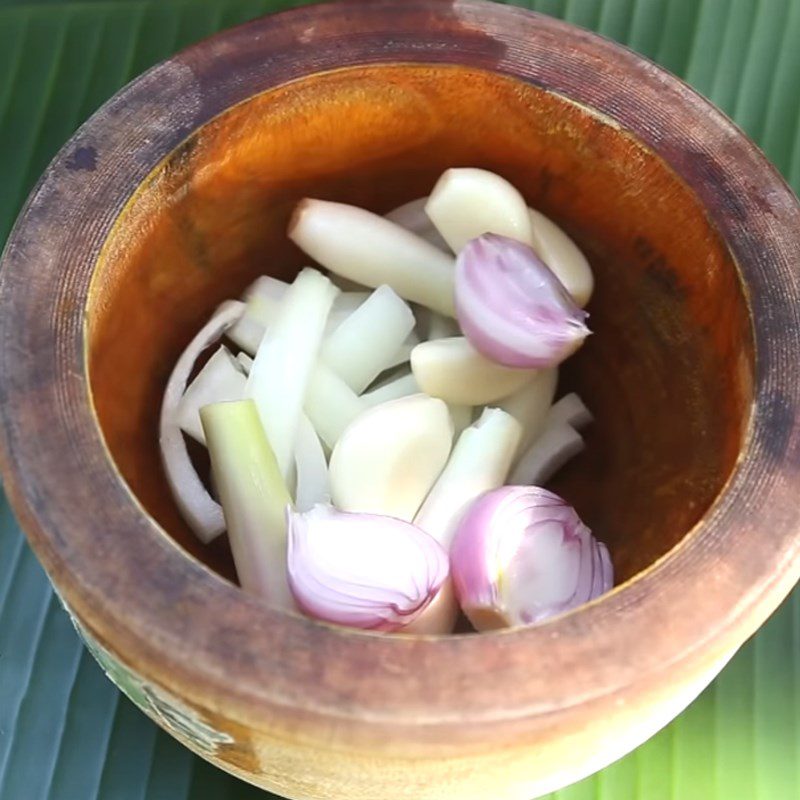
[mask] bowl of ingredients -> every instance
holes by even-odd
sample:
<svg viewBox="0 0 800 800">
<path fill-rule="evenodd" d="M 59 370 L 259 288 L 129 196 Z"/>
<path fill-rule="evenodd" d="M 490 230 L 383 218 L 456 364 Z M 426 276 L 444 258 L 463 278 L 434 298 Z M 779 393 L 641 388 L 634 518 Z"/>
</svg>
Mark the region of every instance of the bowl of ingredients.
<svg viewBox="0 0 800 800">
<path fill-rule="evenodd" d="M 560 22 L 513 8 L 478 1 L 381 0 L 304 7 L 229 30 L 181 53 L 132 82 L 77 131 L 35 188 L 5 249 L 0 277 L 0 449 L 5 487 L 31 543 L 85 642 L 114 682 L 153 719 L 202 757 L 257 785 L 295 798 L 529 798 L 575 781 L 633 749 L 685 707 L 782 600 L 799 576 L 800 514 L 795 498 L 799 440 L 800 212 L 796 200 L 753 143 L 683 83 L 618 45 Z"/>
</svg>

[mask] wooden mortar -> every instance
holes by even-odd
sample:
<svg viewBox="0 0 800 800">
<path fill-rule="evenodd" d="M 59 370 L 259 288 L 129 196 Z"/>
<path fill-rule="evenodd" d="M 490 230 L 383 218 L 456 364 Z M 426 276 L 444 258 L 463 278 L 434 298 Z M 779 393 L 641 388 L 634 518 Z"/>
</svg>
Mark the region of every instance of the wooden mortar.
<svg viewBox="0 0 800 800">
<path fill-rule="evenodd" d="M 514 8 L 469 0 L 379 0 L 300 8 L 220 33 L 152 69 L 109 101 L 64 147 L 35 189 L 7 245 L 0 275 L 0 459 L 7 492 L 29 538 L 88 645 L 112 678 L 145 712 L 197 753 L 247 780 L 295 799 L 530 798 L 587 775 L 640 744 L 691 700 L 779 603 L 800 575 L 800 516 L 795 483 L 799 467 L 800 208 L 790 191 L 751 141 L 686 85 L 624 48 L 560 22 Z M 198 544 L 178 515 L 160 470 L 156 421 L 165 381 L 179 352 L 216 305 L 264 272 L 288 279 L 305 260 L 284 236 L 291 209 L 304 195 L 350 202 L 381 212 L 428 192 L 441 171 L 450 166 L 484 166 L 509 178 L 535 206 L 564 226 L 590 256 L 598 288 L 589 308 L 594 335 L 563 373 L 562 387 L 578 389 L 596 416 L 585 453 L 561 473 L 555 487 L 610 547 L 621 586 L 597 602 L 532 629 L 444 638 L 390 637 L 337 628 L 267 608 L 235 587 L 227 548 Z"/>
</svg>

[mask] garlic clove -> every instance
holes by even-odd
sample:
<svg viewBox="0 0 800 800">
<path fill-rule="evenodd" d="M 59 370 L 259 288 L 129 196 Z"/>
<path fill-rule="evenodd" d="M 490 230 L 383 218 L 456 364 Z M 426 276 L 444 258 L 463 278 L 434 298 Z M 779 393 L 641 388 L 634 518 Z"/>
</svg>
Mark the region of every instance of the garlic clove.
<svg viewBox="0 0 800 800">
<path fill-rule="evenodd" d="M 507 396 L 523 386 L 536 374 L 536 370 L 525 370 L 505 367 L 488 359 L 481 354 L 463 337 L 449 337 L 420 343 L 411 352 L 411 363 L 413 374 L 421 390 L 432 397 L 438 397 L 451 404 L 476 406 L 493 402 Z"/>
<path fill-rule="evenodd" d="M 385 515 L 408 521 L 412 520 L 446 462 L 452 445 L 453 427 L 446 403 L 420 393 L 389 401 L 367 409 L 351 423 L 338 440 L 331 456 L 329 468 L 332 500 L 340 510 Z"/>
<path fill-rule="evenodd" d="M 493 233 L 513 238 L 527 245 L 532 245 L 531 220 L 525 200 L 516 188 L 501 176 L 486 170 L 475 168 L 451 168 L 444 172 L 435 186 L 425 206 L 425 212 L 455 254 L 460 252 L 470 240 L 487 233 Z"/>
</svg>

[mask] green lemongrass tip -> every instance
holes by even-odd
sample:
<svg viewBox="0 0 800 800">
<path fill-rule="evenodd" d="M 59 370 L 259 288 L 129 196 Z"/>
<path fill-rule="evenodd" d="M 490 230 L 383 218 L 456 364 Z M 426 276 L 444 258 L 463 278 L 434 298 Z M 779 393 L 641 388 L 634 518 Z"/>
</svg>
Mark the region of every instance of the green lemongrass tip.
<svg viewBox="0 0 800 800">
<path fill-rule="evenodd" d="M 292 608 L 294 603 L 286 578 L 286 533 L 285 510 L 291 499 L 274 454 L 262 427 L 255 403 L 251 400 L 207 404 L 200 413 L 216 484 L 222 505 L 231 548 L 241 587 L 247 591 L 262 596 L 275 607 Z"/>
</svg>

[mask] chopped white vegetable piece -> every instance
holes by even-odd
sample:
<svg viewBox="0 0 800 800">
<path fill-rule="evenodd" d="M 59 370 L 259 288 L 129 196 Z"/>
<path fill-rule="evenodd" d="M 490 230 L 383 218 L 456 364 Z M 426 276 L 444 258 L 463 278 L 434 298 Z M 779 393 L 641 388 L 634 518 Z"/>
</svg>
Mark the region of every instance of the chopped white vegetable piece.
<svg viewBox="0 0 800 800">
<path fill-rule="evenodd" d="M 388 286 L 381 286 L 342 322 L 323 344 L 321 359 L 357 393 L 361 393 L 386 367 L 390 365 L 415 325 L 415 318 L 409 306 Z"/>
<path fill-rule="evenodd" d="M 237 353 L 236 360 L 240 365 L 245 375 L 249 375 L 252 368 L 254 362 L 252 357 L 243 352 Z"/>
<path fill-rule="evenodd" d="M 427 196 L 409 202 L 394 209 L 385 215 L 387 219 L 424 239 L 445 252 L 449 252 L 449 246 L 433 224 L 425 212 L 425 206 L 428 200 Z"/>
<path fill-rule="evenodd" d="M 392 378 L 380 384 L 370 391 L 361 395 L 361 399 L 365 406 L 371 407 L 392 400 L 402 397 L 414 394 L 418 394 L 420 391 L 415 378 L 409 371 L 400 375 Z"/>
<path fill-rule="evenodd" d="M 282 475 L 286 478 L 292 465 L 296 435 L 310 377 L 317 361 L 327 317 L 338 291 L 328 278 L 314 269 L 303 269 L 287 292 L 274 322 L 265 333 L 257 353 L 247 381 L 246 394 L 255 400 L 270 445 L 275 455 Z"/>
<path fill-rule="evenodd" d="M 547 417 L 555 394 L 558 378 L 558 368 L 549 368 L 537 372 L 532 379 L 515 392 L 499 402 L 498 406 L 514 416 L 522 426 L 523 431 L 518 452 L 520 454 L 525 451 L 530 444 L 541 432 L 545 426 Z"/>
<path fill-rule="evenodd" d="M 290 284 L 270 276 L 260 276 L 245 290 L 244 297 L 246 304 L 246 310 L 241 320 L 231 328 L 227 335 L 236 345 L 252 355 L 256 352 L 266 329 L 274 320 Z"/>
<path fill-rule="evenodd" d="M 415 518 L 415 524 L 434 537 L 448 550 L 460 518 L 467 506 L 482 493 L 503 485 L 507 477 L 522 434 L 522 429 L 518 421 L 508 413 L 498 408 L 486 408 L 479 420 L 465 429 L 456 442 L 447 464 Z"/>
<path fill-rule="evenodd" d="M 272 451 L 263 430 L 255 404 L 251 400 L 206 405 L 200 412 L 216 484 L 222 501 L 229 540 L 239 581 L 244 590 L 263 597 L 274 606 L 282 608 L 295 608 L 286 573 L 287 549 L 285 511 L 291 500 Z"/>
<path fill-rule="evenodd" d="M 329 502 L 330 496 L 327 461 L 323 447 L 317 434 L 309 418 L 304 413 L 301 417 L 295 450 L 296 478 L 295 507 L 297 511 L 302 512 L 309 510 L 316 504 Z"/>
<path fill-rule="evenodd" d="M 242 350 L 251 355 L 255 354 L 263 338 L 265 330 L 265 325 L 255 316 L 249 313 L 246 308 L 245 312 L 235 325 L 226 334 L 227 338 Z"/>
<path fill-rule="evenodd" d="M 199 413 L 201 407 L 213 403 L 243 399 L 246 381 L 244 373 L 237 368 L 235 360 L 228 349 L 223 346 L 214 353 L 186 390 L 178 406 L 175 418 L 182 430 L 201 444 L 206 444 Z"/>
<path fill-rule="evenodd" d="M 542 486 L 569 460 L 582 450 L 584 446 L 583 438 L 571 426 L 561 423 L 551 427 L 547 427 L 524 454 L 512 472 L 510 483 L 517 485 L 529 485 Z"/>
<path fill-rule="evenodd" d="M 546 216 L 533 209 L 529 209 L 533 238 L 531 244 L 536 253 L 556 275 L 579 306 L 584 307 L 588 302 L 594 289 L 594 279 L 588 260 L 567 234 Z"/>
<path fill-rule="evenodd" d="M 439 400 L 419 394 L 390 401 L 366 410 L 344 432 L 333 451 L 330 462 L 331 493 L 334 504 L 342 511 L 374 513 L 411 521 L 446 463 L 452 443 L 453 427 L 446 404 Z"/>
<path fill-rule="evenodd" d="M 531 220 L 525 200 L 513 185 L 498 175 L 486 170 L 474 168 L 454 168 L 446 170 L 436 184 L 425 206 L 425 212 L 453 251 L 458 254 L 467 242 L 486 233 L 493 233 L 512 238 L 530 246 L 532 242 Z"/>
<path fill-rule="evenodd" d="M 304 409 L 318 435 L 329 448 L 333 448 L 343 432 L 365 408 L 365 404 L 339 376 L 323 363 L 318 363 L 312 372 L 305 399 Z"/>
<path fill-rule="evenodd" d="M 553 404 L 547 414 L 545 423 L 546 427 L 553 427 L 560 424 L 567 424 L 578 430 L 590 424 L 593 420 L 592 414 L 577 394 L 573 392 L 566 395 Z"/>
<path fill-rule="evenodd" d="M 175 418 L 177 408 L 184 393 L 196 360 L 206 348 L 221 337 L 244 313 L 244 304 L 237 301 L 227 301 L 218 308 L 211 318 L 195 336 L 176 362 L 164 393 L 159 422 L 159 439 L 163 464 L 168 483 L 181 515 L 201 541 L 208 543 L 225 530 L 225 524 L 221 507 L 210 495 L 191 462 L 184 437 Z"/>
<path fill-rule="evenodd" d="M 454 259 L 424 240 L 380 216 L 356 207 L 322 200 L 306 199 L 298 205 L 289 227 L 288 235 L 300 248 L 319 263 L 333 272 L 375 288 L 384 284 L 391 286 L 403 299 L 419 303 L 449 316 L 454 316 Z"/>
<path fill-rule="evenodd" d="M 421 390 L 432 397 L 438 397 L 452 404 L 477 406 L 493 402 L 514 392 L 531 379 L 536 371 L 506 368 L 491 361 L 477 352 L 464 337 L 452 337 L 420 343 L 411 352 L 411 364 L 414 375 Z"/>
<path fill-rule="evenodd" d="M 267 328 L 276 318 L 285 293 L 279 291 L 279 287 L 289 285 L 263 275 L 248 291 L 249 295 L 244 316 L 227 332 L 228 338 L 239 347 L 251 355 L 255 354 Z M 325 331 L 329 333 L 335 330 L 369 296 L 369 292 L 342 292 L 337 296 L 327 319 Z M 271 295 L 264 290 L 256 291 L 258 285 L 272 291 Z"/>
</svg>

